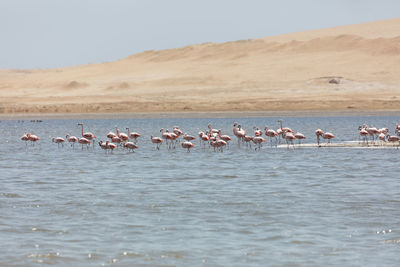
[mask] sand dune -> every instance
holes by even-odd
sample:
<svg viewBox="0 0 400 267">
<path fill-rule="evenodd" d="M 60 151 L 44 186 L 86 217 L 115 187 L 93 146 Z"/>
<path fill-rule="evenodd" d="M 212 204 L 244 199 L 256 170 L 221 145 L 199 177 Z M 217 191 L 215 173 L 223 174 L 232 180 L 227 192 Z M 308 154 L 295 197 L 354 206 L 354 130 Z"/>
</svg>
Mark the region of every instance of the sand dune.
<svg viewBox="0 0 400 267">
<path fill-rule="evenodd" d="M 244 40 L 219 44 L 207 43 L 174 49 L 139 53 L 114 62 L 44 70 L 0 70 L 0 113 L 54 113 L 119 112 L 238 111 L 339 110 L 400 110 L 400 18 L 388 20 L 303 32 L 251 40 Z"/>
</svg>

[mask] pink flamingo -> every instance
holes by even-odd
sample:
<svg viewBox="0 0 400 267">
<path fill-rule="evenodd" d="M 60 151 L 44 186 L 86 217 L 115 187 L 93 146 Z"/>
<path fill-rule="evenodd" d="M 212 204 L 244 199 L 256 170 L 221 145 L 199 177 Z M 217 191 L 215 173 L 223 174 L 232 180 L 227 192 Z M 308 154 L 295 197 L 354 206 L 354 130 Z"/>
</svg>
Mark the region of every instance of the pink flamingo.
<svg viewBox="0 0 400 267">
<path fill-rule="evenodd" d="M 151 140 L 153 144 L 156 144 L 157 151 L 158 150 L 160 149 L 160 145 L 162 144 L 163 140 L 159 137 L 157 137 L 151 136 Z"/>
<path fill-rule="evenodd" d="M 129 136 L 128 135 L 124 133 L 120 133 L 118 128 L 116 126 L 115 129 L 116 127 L 117 136 L 124 142 L 128 140 L 129 138 Z"/>
<path fill-rule="evenodd" d="M 111 152 L 112 154 L 113 150 L 118 146 L 112 143 L 107 140 L 106 143 L 106 148 L 112 151 Z"/>
<path fill-rule="evenodd" d="M 117 144 L 121 144 L 123 141 L 120 137 L 116 136 L 111 139 L 112 142 Z"/>
<path fill-rule="evenodd" d="M 220 151 L 223 152 L 223 148 L 227 146 L 227 142 L 223 140 L 220 139 L 216 140 L 217 144 L 217 147 L 218 145 Z"/>
<path fill-rule="evenodd" d="M 194 144 L 188 141 L 184 141 L 186 142 L 181 143 L 182 148 L 187 149 L 187 152 L 190 152 L 190 148 L 194 147 Z"/>
<path fill-rule="evenodd" d="M 117 136 L 114 132 L 110 131 L 106 136 L 107 138 L 112 139 L 113 137 L 117 137 Z M 105 143 L 104 144 L 105 146 Z"/>
<path fill-rule="evenodd" d="M 290 128 L 286 127 L 282 127 L 282 120 L 278 120 L 279 123 L 280 121 L 280 129 L 284 132 L 289 132 L 294 133 L 294 131 Z"/>
<path fill-rule="evenodd" d="M 359 130 L 359 144 L 360 142 L 361 136 L 363 139 L 363 143 L 366 143 L 368 146 L 368 140 L 367 135 L 368 137 L 368 131 L 364 128 L 363 128 Z"/>
<path fill-rule="evenodd" d="M 242 140 L 246 143 L 247 147 L 250 147 L 251 149 L 251 143 L 250 143 L 253 139 L 255 137 L 244 135 L 246 136 L 243 136 Z"/>
<path fill-rule="evenodd" d="M 112 152 L 117 146 L 109 141 L 108 139 L 106 142 L 100 141 L 99 144 L 100 147 L 107 152 L 109 150 L 110 150 L 112 154 Z"/>
<path fill-rule="evenodd" d="M 275 138 L 275 144 L 277 147 L 278 140 L 276 136 L 279 134 L 272 129 L 268 129 L 267 125 L 266 127 L 265 125 L 265 135 L 270 138 L 270 144 L 272 148 L 272 138 Z"/>
<path fill-rule="evenodd" d="M 365 128 L 365 129 L 372 138 L 373 143 L 375 140 L 375 135 L 378 135 L 380 133 L 378 129 L 375 127 L 371 127 L 373 126 L 369 127 Z"/>
<path fill-rule="evenodd" d="M 259 151 L 260 150 L 263 142 L 266 142 L 266 139 L 260 136 L 257 136 L 252 139 L 252 140 L 255 145 L 256 145 L 258 146 L 254 149 L 257 150 L 257 147 Z"/>
<path fill-rule="evenodd" d="M 203 134 L 200 136 L 201 141 L 203 142 L 203 146 L 205 147 L 207 141 L 208 143 L 210 139 L 205 133 L 200 132 Z"/>
<path fill-rule="evenodd" d="M 385 144 L 383 143 L 386 142 L 386 137 L 385 133 L 380 133 L 378 137 L 380 139 L 381 143 L 381 145 Z"/>
<path fill-rule="evenodd" d="M 100 147 L 104 150 L 108 149 L 107 148 L 107 146 L 106 142 L 100 141 L 98 143 Z"/>
<path fill-rule="evenodd" d="M 83 127 L 83 123 L 78 123 L 79 126 L 81 126 L 81 133 L 82 137 L 88 139 L 86 140 L 91 140 L 96 138 L 96 137 L 93 133 L 89 132 L 85 132 L 84 134 Z"/>
<path fill-rule="evenodd" d="M 27 141 L 29 141 L 29 139 L 26 133 L 20 138 L 23 142 L 24 140 L 27 147 Z"/>
<path fill-rule="evenodd" d="M 315 132 L 317 139 L 317 145 L 320 146 L 320 136 L 322 136 L 323 132 L 321 129 L 317 129 Z"/>
<path fill-rule="evenodd" d="M 254 135 L 257 137 L 262 136 L 262 132 L 258 127 L 254 126 L 253 128 L 254 132 Z"/>
<path fill-rule="evenodd" d="M 302 140 L 306 139 L 305 135 L 299 132 L 298 132 L 294 135 L 299 141 L 299 146 L 301 144 L 301 140 Z"/>
<path fill-rule="evenodd" d="M 388 135 L 387 138 L 388 141 L 394 144 L 396 142 L 398 142 L 397 149 L 399 148 L 400 144 L 400 137 L 398 136 L 396 136 Z"/>
<path fill-rule="evenodd" d="M 294 145 L 293 140 L 296 140 L 297 139 L 292 132 L 287 131 L 283 133 L 283 138 L 286 140 L 288 149 L 289 147 L 289 143 L 291 143 L 294 149 Z"/>
<path fill-rule="evenodd" d="M 218 129 L 214 129 L 212 128 L 210 123 L 209 122 L 208 127 L 210 133 L 214 133 L 214 134 L 219 132 L 219 130 Z"/>
<path fill-rule="evenodd" d="M 330 140 L 335 138 L 335 135 L 329 132 L 325 132 L 322 136 L 323 139 L 327 139 L 328 141 L 328 145 L 330 142 Z"/>
<path fill-rule="evenodd" d="M 169 134 L 170 146 L 169 148 L 171 149 L 172 147 L 174 150 L 177 142 L 177 140 L 179 136 L 172 132 L 172 133 Z"/>
<path fill-rule="evenodd" d="M 61 137 L 54 137 L 56 138 L 52 138 L 52 142 L 57 143 L 58 147 L 59 147 L 61 143 L 62 146 L 62 148 L 65 141 L 65 139 Z"/>
<path fill-rule="evenodd" d="M 178 139 L 182 134 L 183 136 L 183 133 L 179 128 L 178 126 L 174 126 L 173 128 L 173 132 L 177 137 Z"/>
<path fill-rule="evenodd" d="M 240 141 L 244 141 L 244 137 L 246 136 L 246 131 L 243 130 L 240 125 L 239 125 L 235 122 L 233 126 L 233 132 L 236 137 L 237 137 L 238 141 L 238 145 L 240 146 Z"/>
<path fill-rule="evenodd" d="M 138 139 L 141 135 L 139 133 L 135 132 L 130 132 L 130 129 L 129 128 L 125 128 L 127 129 L 129 138 L 134 140 L 134 144 L 138 143 L 137 142 L 137 137 Z"/>
<path fill-rule="evenodd" d="M 83 145 L 87 145 L 87 149 L 89 149 L 89 146 L 91 142 L 86 138 L 84 137 L 80 138 L 78 138 L 78 143 L 82 145 L 82 149 L 83 149 Z"/>
<path fill-rule="evenodd" d="M 187 141 L 191 141 L 196 139 L 194 136 L 188 135 L 185 133 L 182 138 Z"/>
<path fill-rule="evenodd" d="M 222 135 L 221 133 L 221 129 L 219 132 L 219 138 L 227 143 L 228 148 L 229 146 L 229 142 L 233 139 L 228 135 Z"/>
<path fill-rule="evenodd" d="M 29 142 L 30 140 L 33 146 L 34 144 L 34 143 L 40 140 L 38 136 L 28 133 L 27 135 Z"/>
<path fill-rule="evenodd" d="M 124 148 L 128 149 L 129 151 L 134 152 L 134 149 L 138 149 L 139 148 L 135 143 L 131 142 L 127 142 L 125 143 L 124 144 Z"/>
<path fill-rule="evenodd" d="M 78 143 L 78 138 L 75 136 L 70 136 L 70 134 L 67 134 L 66 137 L 67 141 L 70 143 L 73 148 L 74 148 L 74 145 L 77 141 Z"/>
<path fill-rule="evenodd" d="M 164 129 L 162 129 L 164 128 L 160 129 L 161 134 L 161 138 L 165 140 L 167 146 L 169 145 L 168 140 L 170 140 L 170 134 L 168 128 L 164 133 Z"/>
<path fill-rule="evenodd" d="M 330 140 L 336 137 L 335 136 L 335 135 L 329 132 L 325 132 L 325 134 L 321 129 L 317 129 L 316 132 L 318 144 L 319 146 L 319 136 L 322 136 L 323 139 L 328 140 L 327 144 L 330 144 Z"/>
</svg>

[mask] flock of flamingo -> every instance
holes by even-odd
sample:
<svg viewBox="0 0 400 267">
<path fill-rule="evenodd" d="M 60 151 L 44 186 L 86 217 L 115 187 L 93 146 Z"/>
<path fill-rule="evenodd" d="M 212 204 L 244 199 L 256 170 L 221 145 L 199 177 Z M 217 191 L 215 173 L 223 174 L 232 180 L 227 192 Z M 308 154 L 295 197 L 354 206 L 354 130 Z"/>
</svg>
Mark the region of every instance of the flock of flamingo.
<svg viewBox="0 0 400 267">
<path fill-rule="evenodd" d="M 298 144 L 301 145 L 301 140 L 306 139 L 305 135 L 299 132 L 295 132 L 288 127 L 283 127 L 282 120 L 279 120 L 280 126 L 276 131 L 264 126 L 264 131 L 265 139 L 263 136 L 263 131 L 256 126 L 253 127 L 254 135 L 249 135 L 236 121 L 233 125 L 233 134 L 236 136 L 239 146 L 244 145 L 250 148 L 254 145 L 256 150 L 260 150 L 263 143 L 267 142 L 267 138 L 269 138 L 271 146 L 278 146 L 282 138 L 286 142 L 288 149 L 291 144 L 294 148 L 294 140 L 298 140 Z M 177 144 L 180 143 L 182 148 L 190 152 L 190 149 L 194 147 L 193 141 L 197 138 L 187 134 L 180 130 L 178 126 L 174 126 L 172 131 L 160 129 L 161 137 L 151 136 L 151 141 L 155 146 L 158 151 L 164 142 L 168 149 L 175 149 Z M 119 146 L 132 152 L 140 147 L 137 144 L 138 139 L 142 135 L 136 132 L 132 132 L 127 128 L 128 133 L 123 133 L 115 126 L 116 132 L 110 131 L 105 137 L 109 140 L 97 142 L 103 150 L 111 152 Z M 364 124 L 358 128 L 360 144 L 362 139 L 363 144 L 369 145 L 369 138 L 373 144 L 378 140 L 382 143 L 385 142 L 397 143 L 397 149 L 400 145 L 400 125 L 396 124 L 395 131 L 396 135 L 388 135 L 388 128 L 378 128 Z M 200 146 L 204 147 L 208 146 L 214 149 L 214 151 L 223 151 L 225 147 L 229 147 L 229 143 L 232 139 L 229 135 L 225 134 L 219 129 L 213 129 L 210 123 L 206 131 L 200 131 L 198 135 L 200 142 Z M 73 148 L 76 142 L 82 145 L 82 150 L 85 146 L 89 148 L 91 144 L 94 145 L 97 138 L 92 132 L 84 132 L 84 126 L 81 122 L 77 124 L 81 127 L 81 137 L 72 136 L 68 133 L 65 139 L 61 137 L 52 138 L 52 142 L 62 146 L 66 142 L 70 143 Z M 320 147 L 320 138 L 326 139 L 328 145 L 335 136 L 335 135 L 329 132 L 325 132 L 319 128 L 315 132 L 318 147 Z M 30 133 L 25 133 L 21 138 L 22 141 L 29 142 L 33 144 L 40 140 L 38 136 Z M 181 136 L 184 141 L 180 141 Z"/>
</svg>

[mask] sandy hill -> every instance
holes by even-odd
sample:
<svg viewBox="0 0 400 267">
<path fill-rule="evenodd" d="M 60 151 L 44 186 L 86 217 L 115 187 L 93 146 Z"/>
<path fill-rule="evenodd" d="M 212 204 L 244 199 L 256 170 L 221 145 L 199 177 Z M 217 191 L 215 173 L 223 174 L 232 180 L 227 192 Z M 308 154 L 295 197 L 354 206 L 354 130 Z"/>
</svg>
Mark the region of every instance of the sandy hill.
<svg viewBox="0 0 400 267">
<path fill-rule="evenodd" d="M 259 39 L 237 41 L 218 44 L 208 43 L 167 50 L 143 52 L 114 62 L 44 70 L 0 70 L 0 113 L 52 112 L 132 112 L 195 111 L 252 111 L 287 110 L 400 110 L 400 18 L 380 21 L 290 34 Z"/>
</svg>

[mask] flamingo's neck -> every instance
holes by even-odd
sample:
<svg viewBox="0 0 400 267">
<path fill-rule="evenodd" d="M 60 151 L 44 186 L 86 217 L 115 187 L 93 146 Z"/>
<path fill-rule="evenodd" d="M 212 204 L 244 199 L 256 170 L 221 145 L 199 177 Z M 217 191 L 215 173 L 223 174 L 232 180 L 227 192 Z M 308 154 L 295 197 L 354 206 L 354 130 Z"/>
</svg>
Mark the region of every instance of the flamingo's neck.
<svg viewBox="0 0 400 267">
<path fill-rule="evenodd" d="M 81 134 L 83 137 L 83 124 L 81 124 Z"/>
</svg>

